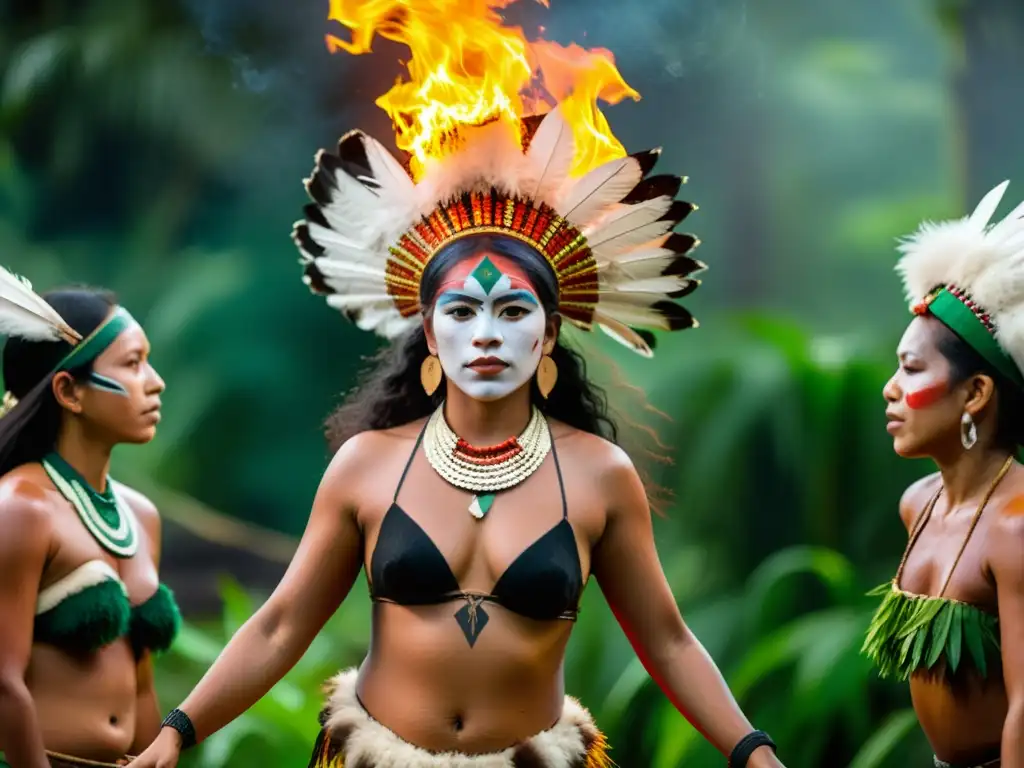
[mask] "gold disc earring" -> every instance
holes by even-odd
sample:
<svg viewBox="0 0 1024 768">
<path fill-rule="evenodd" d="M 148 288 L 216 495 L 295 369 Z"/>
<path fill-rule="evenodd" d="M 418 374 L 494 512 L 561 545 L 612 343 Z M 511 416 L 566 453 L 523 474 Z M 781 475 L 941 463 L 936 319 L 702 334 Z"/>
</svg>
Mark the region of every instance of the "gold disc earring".
<svg viewBox="0 0 1024 768">
<path fill-rule="evenodd" d="M 536 379 L 539 391 L 543 398 L 547 399 L 550 393 L 553 389 L 557 381 L 558 373 L 557 365 L 549 355 L 545 355 L 541 358 L 536 375 Z"/>
<path fill-rule="evenodd" d="M 420 374 L 421 385 L 428 396 L 432 396 L 441 383 L 443 373 L 439 359 L 435 354 L 431 354 L 426 357 L 421 365 Z"/>
</svg>

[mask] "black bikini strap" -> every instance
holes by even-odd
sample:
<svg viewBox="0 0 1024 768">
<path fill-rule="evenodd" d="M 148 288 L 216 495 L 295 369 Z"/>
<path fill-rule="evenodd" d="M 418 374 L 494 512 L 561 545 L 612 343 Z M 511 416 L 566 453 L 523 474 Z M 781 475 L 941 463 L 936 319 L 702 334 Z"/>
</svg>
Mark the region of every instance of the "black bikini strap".
<svg viewBox="0 0 1024 768">
<path fill-rule="evenodd" d="M 407 475 L 423 439 L 430 418 L 428 418 L 418 436 L 414 446 L 406 463 L 394 493 L 393 499 L 393 503 L 397 503 L 398 497 Z"/>
<path fill-rule="evenodd" d="M 567 503 L 563 479 L 553 434 L 552 435 L 550 425 L 546 420 L 546 425 L 548 430 L 551 443 L 551 451 L 554 462 L 560 490 L 562 505 L 563 519 L 567 519 L 568 516 Z"/>
</svg>

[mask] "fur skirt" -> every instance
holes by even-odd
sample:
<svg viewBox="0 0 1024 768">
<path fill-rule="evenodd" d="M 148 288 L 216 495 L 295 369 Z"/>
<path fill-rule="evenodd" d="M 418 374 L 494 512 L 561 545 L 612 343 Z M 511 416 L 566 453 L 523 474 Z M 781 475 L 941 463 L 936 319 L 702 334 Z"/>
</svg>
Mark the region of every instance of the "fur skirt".
<svg viewBox="0 0 1024 768">
<path fill-rule="evenodd" d="M 328 685 L 328 702 L 321 716 L 322 727 L 308 768 L 612 768 L 613 764 L 607 753 L 608 745 L 587 710 L 571 697 L 566 697 L 561 717 L 551 728 L 500 752 L 469 755 L 454 752 L 438 753 L 428 751 L 406 742 L 372 718 L 363 708 L 356 695 L 357 670 L 351 669 L 338 674 Z"/>
</svg>

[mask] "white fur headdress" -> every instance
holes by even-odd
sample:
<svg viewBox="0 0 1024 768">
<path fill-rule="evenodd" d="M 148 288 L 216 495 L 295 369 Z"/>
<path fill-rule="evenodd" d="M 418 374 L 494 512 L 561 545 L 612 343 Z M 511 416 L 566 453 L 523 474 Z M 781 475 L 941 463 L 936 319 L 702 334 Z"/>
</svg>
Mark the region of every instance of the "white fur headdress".
<svg viewBox="0 0 1024 768">
<path fill-rule="evenodd" d="M 914 234 L 903 239 L 899 246 L 902 256 L 896 268 L 903 280 L 905 293 L 914 313 L 931 312 L 948 325 L 981 354 L 1012 379 L 1020 383 L 1024 366 L 1024 202 L 999 222 L 990 222 L 1010 182 L 1004 181 L 984 196 L 972 214 L 961 219 L 936 223 L 925 221 Z"/>
</svg>

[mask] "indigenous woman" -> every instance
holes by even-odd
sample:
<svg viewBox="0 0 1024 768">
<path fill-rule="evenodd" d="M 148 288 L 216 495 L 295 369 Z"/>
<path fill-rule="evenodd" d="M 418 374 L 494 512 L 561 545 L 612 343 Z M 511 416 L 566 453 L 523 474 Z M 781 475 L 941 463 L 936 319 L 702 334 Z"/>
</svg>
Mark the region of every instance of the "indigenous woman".
<svg viewBox="0 0 1024 768">
<path fill-rule="evenodd" d="M 779 766 L 771 740 L 747 722 L 710 657 L 684 623 L 658 561 L 645 489 L 628 457 L 616 445 L 604 401 L 586 376 L 582 358 L 560 339 L 565 324 L 600 328 L 644 355 L 651 355 L 651 329 L 672 330 L 694 326 L 690 313 L 673 301 L 698 287 L 691 275 L 703 266 L 688 255 L 696 239 L 671 231 L 694 207 L 675 199 L 681 179 L 650 175 L 658 152 L 620 157 L 575 180 L 568 177 L 575 155 L 573 133 L 557 108 L 543 119 L 524 153 L 518 127 L 499 120 L 461 133 L 459 148 L 417 183 L 383 146 L 359 131 L 344 136 L 336 154 L 322 152 L 307 187 L 314 201 L 293 233 L 304 258 L 306 282 L 361 327 L 398 340 L 331 422 L 338 449 L 322 480 L 303 539 L 287 573 L 273 595 L 240 631 L 134 767 L 170 768 L 182 750 L 228 724 L 263 695 L 295 664 L 365 567 L 374 604 L 372 644 L 362 665 L 335 677 L 310 765 L 321 768 L 596 768 L 611 765 L 604 738 L 586 710 L 564 692 L 561 668 L 586 581 L 594 574 L 631 643 L 666 694 L 737 768 Z"/>
<path fill-rule="evenodd" d="M 1008 184 L 1003 183 L 986 195 L 972 215 L 961 220 L 924 225 L 901 246 L 900 270 L 914 315 L 898 347 L 899 367 L 884 389 L 888 430 L 901 457 L 933 459 L 939 470 L 906 490 L 899 509 L 910 538 L 893 581 L 876 591 L 883 597 L 864 646 L 883 676 L 909 681 L 914 709 L 935 754 L 935 766 L 996 766 L 1024 768 L 1024 535 L 1024 472 L 1013 457 L 1024 439 L 1024 225 L 1024 205 L 997 224 L 989 224 Z"/>
<path fill-rule="evenodd" d="M 180 620 L 171 592 L 159 583 L 160 523 L 156 508 L 141 495 L 108 477 L 111 450 L 119 443 L 144 444 L 153 438 L 160 416 L 160 395 L 165 385 L 149 362 L 149 343 L 141 327 L 110 294 L 78 288 L 36 295 L 27 282 L 0 268 L 0 331 L 8 337 L 3 353 L 4 415 L 0 422 L 0 680 L 0 765 L 16 768 L 114 765 L 146 746 L 159 731 L 160 717 L 153 682 L 151 653 L 168 648 Z"/>
</svg>

